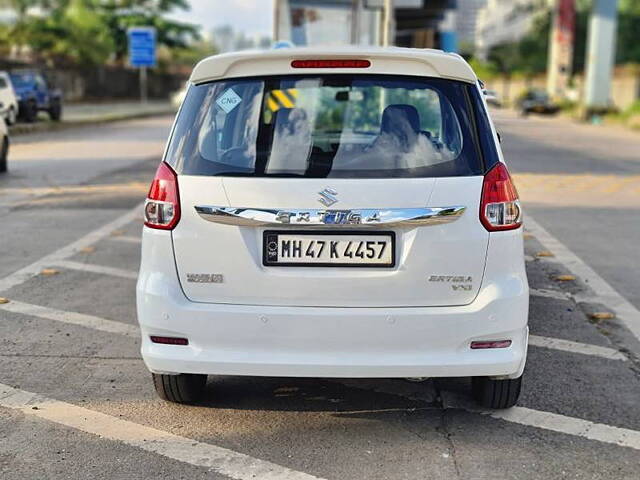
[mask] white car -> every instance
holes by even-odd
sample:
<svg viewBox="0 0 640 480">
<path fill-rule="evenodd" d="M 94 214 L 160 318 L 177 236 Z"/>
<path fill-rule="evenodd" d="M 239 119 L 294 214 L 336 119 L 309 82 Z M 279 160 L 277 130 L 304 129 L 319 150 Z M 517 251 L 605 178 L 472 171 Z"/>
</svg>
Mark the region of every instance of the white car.
<svg viewBox="0 0 640 480">
<path fill-rule="evenodd" d="M 19 107 L 18 100 L 13 87 L 9 74 L 3 71 L 0 71 L 0 114 L 9 125 L 13 125 L 16 121 L 19 111 Z"/>
<path fill-rule="evenodd" d="M 3 118 L 0 117 L 0 173 L 6 172 L 8 167 L 7 165 L 8 161 L 9 143 L 9 138 L 8 129 L 5 122 Z"/>
<path fill-rule="evenodd" d="M 493 90 L 483 90 L 483 91 L 487 104 L 500 108 L 502 105 L 502 103 L 498 94 L 497 91 Z"/>
<path fill-rule="evenodd" d="M 142 355 L 160 397 L 173 402 L 195 402 L 203 393 L 208 375 L 300 377 L 472 377 L 473 395 L 484 406 L 503 409 L 517 403 L 528 345 L 528 286 L 523 255 L 522 212 L 474 72 L 460 56 L 433 50 L 391 48 L 289 49 L 262 52 L 241 52 L 210 57 L 200 62 L 191 74 L 190 85 L 146 201 L 141 265 L 137 289 L 137 308 L 142 337 Z"/>
</svg>

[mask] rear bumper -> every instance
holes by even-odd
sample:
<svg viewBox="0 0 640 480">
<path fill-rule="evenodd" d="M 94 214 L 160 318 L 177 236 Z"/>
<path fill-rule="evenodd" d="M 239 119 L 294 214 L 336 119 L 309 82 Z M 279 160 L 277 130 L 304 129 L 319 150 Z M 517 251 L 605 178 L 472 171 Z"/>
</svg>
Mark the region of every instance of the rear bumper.
<svg viewBox="0 0 640 480">
<path fill-rule="evenodd" d="M 493 283 L 483 287 L 473 304 L 456 307 L 384 308 L 277 307 L 195 303 L 186 299 L 180 287 L 173 262 L 166 261 L 166 248 L 171 249 L 171 237 L 164 232 L 145 231 L 145 237 L 152 236 L 153 241 L 144 241 L 141 272 L 137 289 L 138 317 L 142 333 L 142 356 L 148 368 L 155 373 L 195 373 L 229 375 L 312 377 L 398 377 L 519 376 L 524 368 L 527 346 L 528 289 L 525 277 L 511 276 L 499 286 Z M 470 341 L 511 339 L 510 348 L 487 350 L 470 350 Z M 148 338 L 152 335 L 189 338 L 189 346 L 153 344 Z"/>
</svg>

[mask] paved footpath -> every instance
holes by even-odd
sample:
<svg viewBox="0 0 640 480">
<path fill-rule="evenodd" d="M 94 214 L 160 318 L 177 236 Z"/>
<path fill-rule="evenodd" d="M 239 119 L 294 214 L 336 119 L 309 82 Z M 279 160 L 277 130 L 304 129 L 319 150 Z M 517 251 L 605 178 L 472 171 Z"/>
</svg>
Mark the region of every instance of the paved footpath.
<svg viewBox="0 0 640 480">
<path fill-rule="evenodd" d="M 64 141 L 74 148 L 57 147 L 53 133 L 45 142 L 16 145 L 14 173 L 0 181 L 0 236 L 0 295 L 10 301 L 0 305 L 0 479 L 114 479 L 201 478 L 226 479 L 557 479 L 637 479 L 640 468 L 640 364 L 635 351 L 632 310 L 611 321 L 589 319 L 592 298 L 618 299 L 617 289 L 576 256 L 570 242 L 561 242 L 534 212 L 528 217 L 526 245 L 528 275 L 532 290 L 530 324 L 532 334 L 523 396 L 519 406 L 505 411 L 478 410 L 468 399 L 468 381 L 451 379 L 414 383 L 403 380 L 305 379 L 226 377 L 209 379 L 206 400 L 195 406 L 178 406 L 158 400 L 140 356 L 133 289 L 139 260 L 142 199 L 159 158 L 171 119 L 160 118 L 65 132 Z M 557 276 L 574 272 L 575 281 L 559 282 Z M 70 167 L 77 167 L 77 175 L 67 175 Z M 554 151 L 561 162 L 565 150 Z M 538 256 L 548 249 L 553 256 Z"/>
</svg>

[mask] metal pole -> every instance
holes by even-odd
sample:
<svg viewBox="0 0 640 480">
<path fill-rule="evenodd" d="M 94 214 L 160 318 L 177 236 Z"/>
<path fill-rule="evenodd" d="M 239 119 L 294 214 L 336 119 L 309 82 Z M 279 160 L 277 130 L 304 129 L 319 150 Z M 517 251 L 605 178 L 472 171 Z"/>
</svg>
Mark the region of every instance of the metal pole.
<svg viewBox="0 0 640 480">
<path fill-rule="evenodd" d="M 140 67 L 139 75 L 140 85 L 140 99 L 143 104 L 147 103 L 148 98 L 147 81 L 147 67 Z"/>
<path fill-rule="evenodd" d="M 382 46 L 388 46 L 390 45 L 392 30 L 393 14 L 394 16 L 393 0 L 384 0 L 383 9 L 383 17 L 382 24 L 383 22 L 382 42 Z"/>
<path fill-rule="evenodd" d="M 359 43 L 360 31 L 360 24 L 361 0 L 352 0 L 351 17 L 351 44 L 356 45 Z"/>
<path fill-rule="evenodd" d="M 280 40 L 279 24 L 280 8 L 280 0 L 273 0 L 273 22 L 272 27 L 273 31 L 272 34 L 273 36 L 272 41 L 275 42 Z"/>
<path fill-rule="evenodd" d="M 615 59 L 615 48 L 617 13 L 617 0 L 594 0 L 589 25 L 587 51 L 587 72 L 585 94 L 585 106 L 588 113 L 609 108 L 612 70 Z"/>
</svg>

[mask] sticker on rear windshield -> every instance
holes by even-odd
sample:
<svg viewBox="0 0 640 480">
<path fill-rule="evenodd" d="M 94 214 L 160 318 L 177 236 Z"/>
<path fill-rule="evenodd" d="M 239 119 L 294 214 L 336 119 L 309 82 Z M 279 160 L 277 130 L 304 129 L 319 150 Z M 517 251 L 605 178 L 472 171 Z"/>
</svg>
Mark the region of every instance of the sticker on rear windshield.
<svg viewBox="0 0 640 480">
<path fill-rule="evenodd" d="M 217 105 L 227 113 L 231 112 L 242 100 L 240 96 L 236 94 L 232 88 L 229 88 L 222 94 L 218 97 L 216 101 Z"/>
</svg>

